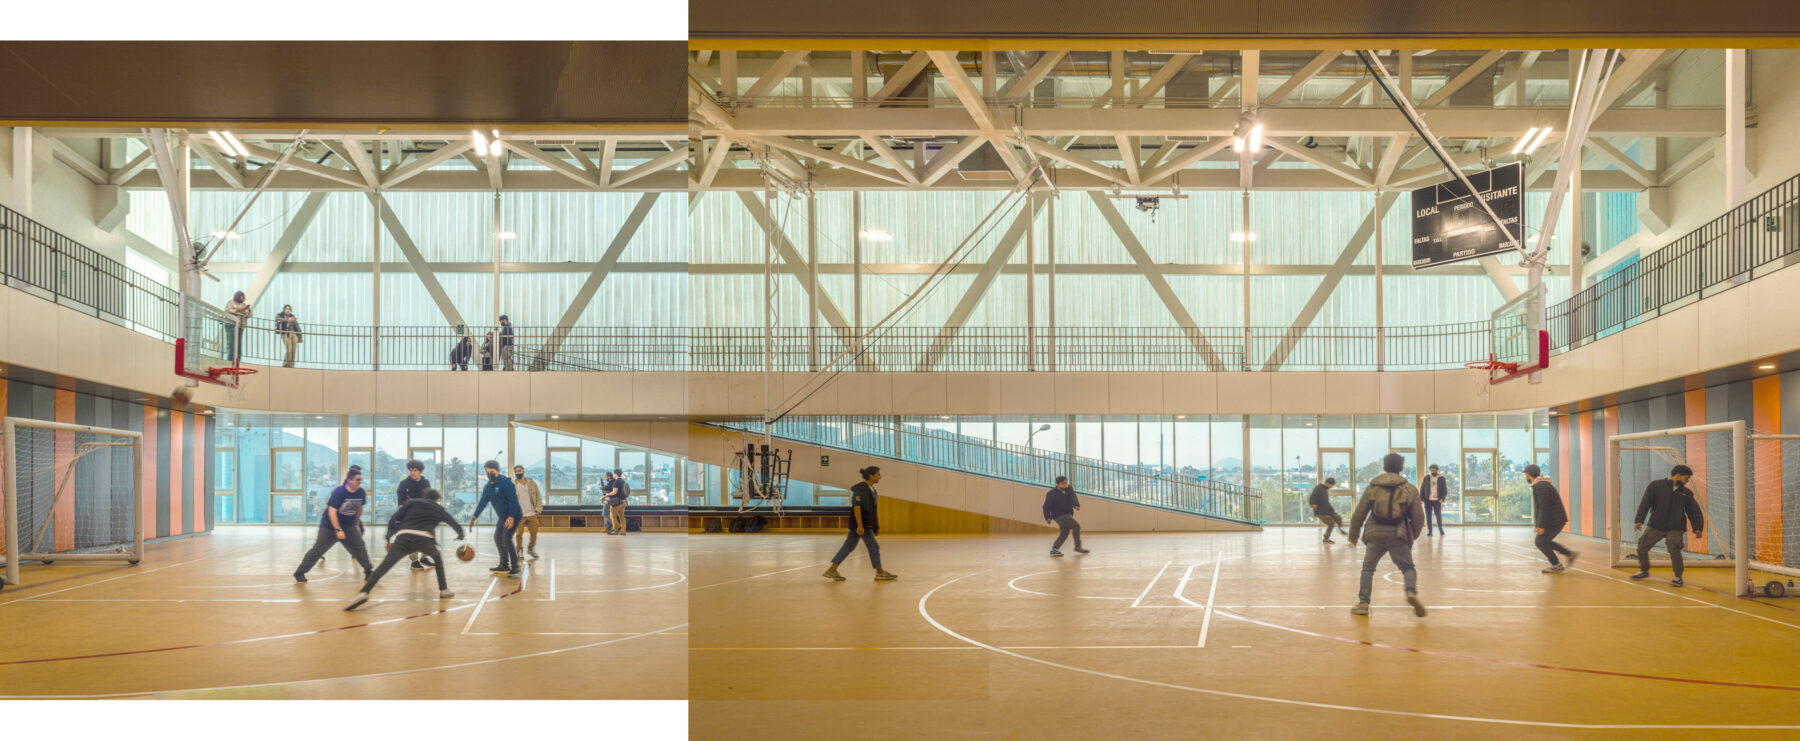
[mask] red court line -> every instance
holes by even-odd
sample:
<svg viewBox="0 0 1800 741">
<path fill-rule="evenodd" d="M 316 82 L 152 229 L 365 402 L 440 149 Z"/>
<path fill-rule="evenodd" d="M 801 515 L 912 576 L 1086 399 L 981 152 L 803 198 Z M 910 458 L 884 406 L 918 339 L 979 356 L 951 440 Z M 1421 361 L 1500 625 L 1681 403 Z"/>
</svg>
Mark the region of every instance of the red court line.
<svg viewBox="0 0 1800 741">
<path fill-rule="evenodd" d="M 190 649 L 234 645 L 296 637 L 310 636 L 399 622 L 442 614 L 474 605 L 464 605 L 412 615 L 364 623 L 287 634 L 205 643 L 74 656 L 43 658 L 0 662 L 0 666 L 19 665 L 148 654 Z M 495 601 L 519 594 L 526 584 L 521 580 L 519 586 L 511 592 L 495 597 Z"/>
<path fill-rule="evenodd" d="M 1554 670 L 1615 677 L 1728 687 L 1800 692 L 1800 687 L 1792 686 L 1729 682 L 1571 667 L 1484 657 L 1469 656 L 1409 647 L 1392 645 L 1320 633 L 1249 618 L 1219 608 L 1218 612 L 1242 621 L 1266 627 L 1334 641 L 1425 655 L 1518 667 Z"/>
<path fill-rule="evenodd" d="M 71 575 L 50 580 L 23 585 L 7 585 L 7 589 L 14 591 L 20 591 L 65 581 L 103 574 L 118 570 L 132 568 L 132 565 L 121 565 L 84 574 Z"/>
</svg>

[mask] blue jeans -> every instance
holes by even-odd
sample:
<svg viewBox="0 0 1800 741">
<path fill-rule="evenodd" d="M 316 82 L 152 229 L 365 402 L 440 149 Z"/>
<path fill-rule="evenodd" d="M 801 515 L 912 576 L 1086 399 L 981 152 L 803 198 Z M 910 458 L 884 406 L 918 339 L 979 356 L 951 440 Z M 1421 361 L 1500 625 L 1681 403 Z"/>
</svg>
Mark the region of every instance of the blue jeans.
<svg viewBox="0 0 1800 741">
<path fill-rule="evenodd" d="M 1398 535 L 1394 526 L 1377 526 L 1363 533 L 1366 552 L 1361 575 L 1359 601 L 1367 604 L 1370 600 L 1374 574 L 1383 555 L 1387 555 L 1402 572 L 1406 594 L 1417 593 L 1417 575 L 1411 552 L 1412 541 Z"/>
<path fill-rule="evenodd" d="M 832 560 L 834 566 L 841 564 L 855 548 L 859 540 L 867 547 L 872 566 L 877 570 L 881 570 L 880 551 L 874 533 L 871 529 L 865 528 L 864 534 L 859 535 L 853 530 L 849 532 L 846 540 Z"/>
</svg>

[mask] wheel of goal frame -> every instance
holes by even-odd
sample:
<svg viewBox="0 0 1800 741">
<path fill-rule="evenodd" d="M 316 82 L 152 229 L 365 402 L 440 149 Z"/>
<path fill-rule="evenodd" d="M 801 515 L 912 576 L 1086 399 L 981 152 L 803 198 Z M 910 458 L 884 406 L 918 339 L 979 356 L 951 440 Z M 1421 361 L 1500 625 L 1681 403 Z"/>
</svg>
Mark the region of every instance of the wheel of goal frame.
<svg viewBox="0 0 1800 741">
<path fill-rule="evenodd" d="M 0 456 L 4 456 L 4 528 L 0 528 L 0 554 L 5 556 L 3 583 L 20 584 L 19 567 L 34 560 L 46 566 L 65 561 L 142 561 L 143 548 L 140 521 L 142 489 L 140 470 L 142 434 L 134 431 L 7 417 L 0 435 Z"/>
</svg>

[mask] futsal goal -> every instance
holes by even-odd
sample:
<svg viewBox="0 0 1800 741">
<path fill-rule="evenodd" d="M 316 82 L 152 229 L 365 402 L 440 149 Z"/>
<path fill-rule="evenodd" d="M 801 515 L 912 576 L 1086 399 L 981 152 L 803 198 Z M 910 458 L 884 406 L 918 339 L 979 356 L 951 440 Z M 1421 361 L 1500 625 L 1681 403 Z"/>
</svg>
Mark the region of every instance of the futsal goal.
<svg viewBox="0 0 1800 741">
<path fill-rule="evenodd" d="M 0 556 L 6 566 L 0 586 L 20 583 L 20 566 L 26 563 L 49 564 L 60 561 L 122 561 L 137 564 L 143 555 L 141 456 L 142 434 L 134 431 L 6 417 L 0 439 L 0 473 L 4 479 L 4 509 L 0 511 Z"/>
<path fill-rule="evenodd" d="M 1668 477 L 1675 465 L 1687 465 L 1694 473 L 1687 485 L 1704 513 L 1705 526 L 1700 537 L 1689 534 L 1682 554 L 1687 568 L 1733 568 L 1735 595 L 1748 596 L 1753 582 L 1772 575 L 1800 576 L 1800 495 L 1790 496 L 1788 492 L 1800 490 L 1800 436 L 1755 433 L 1742 421 L 1622 434 L 1607 438 L 1611 474 L 1608 493 L 1612 519 L 1609 535 L 1612 566 L 1645 569 L 1670 565 L 1664 544 L 1651 549 L 1647 563 L 1638 563 L 1636 513 L 1648 484 Z"/>
</svg>

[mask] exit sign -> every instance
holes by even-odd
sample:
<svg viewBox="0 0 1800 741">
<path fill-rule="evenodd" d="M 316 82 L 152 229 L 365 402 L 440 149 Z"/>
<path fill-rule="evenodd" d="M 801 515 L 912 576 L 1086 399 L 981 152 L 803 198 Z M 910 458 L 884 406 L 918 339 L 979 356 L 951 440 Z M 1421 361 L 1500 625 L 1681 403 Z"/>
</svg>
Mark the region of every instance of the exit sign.
<svg viewBox="0 0 1800 741">
<path fill-rule="evenodd" d="M 820 467 L 828 467 L 830 464 L 830 458 L 826 455 L 822 455 L 820 458 Z"/>
</svg>

